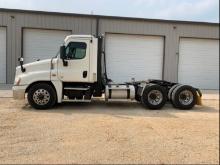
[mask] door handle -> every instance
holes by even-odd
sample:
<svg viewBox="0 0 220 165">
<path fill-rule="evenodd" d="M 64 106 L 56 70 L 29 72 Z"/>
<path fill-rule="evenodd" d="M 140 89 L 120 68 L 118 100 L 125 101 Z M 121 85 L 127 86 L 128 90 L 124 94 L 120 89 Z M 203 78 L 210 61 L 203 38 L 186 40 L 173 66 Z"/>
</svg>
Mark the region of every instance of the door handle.
<svg viewBox="0 0 220 165">
<path fill-rule="evenodd" d="M 87 71 L 83 71 L 83 78 L 86 78 L 87 76 Z"/>
</svg>

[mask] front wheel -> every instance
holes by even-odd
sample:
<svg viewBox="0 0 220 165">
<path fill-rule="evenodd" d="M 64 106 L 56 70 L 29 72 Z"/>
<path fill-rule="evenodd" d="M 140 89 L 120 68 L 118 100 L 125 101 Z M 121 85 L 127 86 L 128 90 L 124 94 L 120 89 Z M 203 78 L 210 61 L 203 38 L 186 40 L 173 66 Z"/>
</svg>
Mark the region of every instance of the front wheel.
<svg viewBox="0 0 220 165">
<path fill-rule="evenodd" d="M 53 87 L 45 83 L 39 83 L 41 84 L 36 84 L 31 87 L 28 92 L 28 101 L 31 106 L 36 109 L 48 109 L 54 106 L 56 102 L 56 93 Z"/>
<path fill-rule="evenodd" d="M 166 90 L 161 86 L 153 84 L 150 85 L 146 87 L 145 88 L 141 97 L 141 101 L 144 106 L 151 109 L 161 109 L 165 104 L 167 100 L 167 97 Z"/>
</svg>

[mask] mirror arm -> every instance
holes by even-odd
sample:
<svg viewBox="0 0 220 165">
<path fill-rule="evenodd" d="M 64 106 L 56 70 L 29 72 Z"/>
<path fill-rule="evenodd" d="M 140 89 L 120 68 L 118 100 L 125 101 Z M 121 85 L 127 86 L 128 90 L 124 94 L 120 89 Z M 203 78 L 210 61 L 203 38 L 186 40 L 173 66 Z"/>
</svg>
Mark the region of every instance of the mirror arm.
<svg viewBox="0 0 220 165">
<path fill-rule="evenodd" d="M 68 61 L 67 61 L 63 59 L 62 60 L 63 62 L 63 66 L 66 66 L 64 67 L 68 66 Z"/>
<path fill-rule="evenodd" d="M 22 64 L 21 66 L 21 71 L 24 73 L 26 70 L 23 66 Z"/>
</svg>

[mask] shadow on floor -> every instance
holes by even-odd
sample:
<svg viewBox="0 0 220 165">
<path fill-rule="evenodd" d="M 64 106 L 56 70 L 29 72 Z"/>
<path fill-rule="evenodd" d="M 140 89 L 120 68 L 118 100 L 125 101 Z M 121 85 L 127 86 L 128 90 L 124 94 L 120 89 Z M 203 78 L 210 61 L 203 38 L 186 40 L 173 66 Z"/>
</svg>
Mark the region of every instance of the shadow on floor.
<svg viewBox="0 0 220 165">
<path fill-rule="evenodd" d="M 172 105 L 168 103 L 160 110 L 151 110 L 147 109 L 140 104 L 136 102 L 114 102 L 106 103 L 102 101 L 93 101 L 95 102 L 87 103 L 66 103 L 58 104 L 53 108 L 49 110 L 36 110 L 32 108 L 29 104 L 24 105 L 21 109 L 28 111 L 34 111 L 37 113 L 61 113 L 65 115 L 78 114 L 101 114 L 114 116 L 119 117 L 131 116 L 150 117 L 158 117 L 173 118 L 177 118 L 176 114 L 179 113 L 203 112 L 206 113 L 216 113 L 220 112 L 216 109 L 212 107 L 206 106 L 195 106 L 193 109 L 189 110 L 184 110 L 174 109 Z"/>
</svg>

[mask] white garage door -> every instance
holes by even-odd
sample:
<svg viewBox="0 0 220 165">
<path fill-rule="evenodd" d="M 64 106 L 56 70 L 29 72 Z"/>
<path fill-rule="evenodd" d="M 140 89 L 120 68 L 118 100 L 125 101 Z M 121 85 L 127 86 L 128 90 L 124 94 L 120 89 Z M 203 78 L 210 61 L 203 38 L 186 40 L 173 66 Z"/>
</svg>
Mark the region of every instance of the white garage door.
<svg viewBox="0 0 220 165">
<path fill-rule="evenodd" d="M 6 28 L 2 27 L 0 27 L 0 83 L 6 83 Z"/>
<path fill-rule="evenodd" d="M 182 38 L 180 41 L 180 53 L 179 60 L 178 79 L 180 83 L 188 84 L 202 89 L 219 89 L 219 40 L 199 39 L 186 38 Z"/>
<path fill-rule="evenodd" d="M 108 77 L 114 81 L 114 82 L 121 83 L 128 81 L 131 81 L 131 78 L 135 78 L 135 80 L 159 79 L 163 78 L 162 77 L 163 59 L 164 39 L 163 37 L 151 36 L 131 35 L 111 34 L 107 34 L 106 39 L 106 57 L 107 69 Z"/>
<path fill-rule="evenodd" d="M 48 30 L 34 29 L 24 29 L 23 34 L 23 54 L 25 62 L 26 63 L 35 61 L 38 59 L 47 59 L 52 57 L 55 56 L 64 40 L 64 39 L 66 36 L 71 34 L 71 32 L 69 31 Z"/>
</svg>

